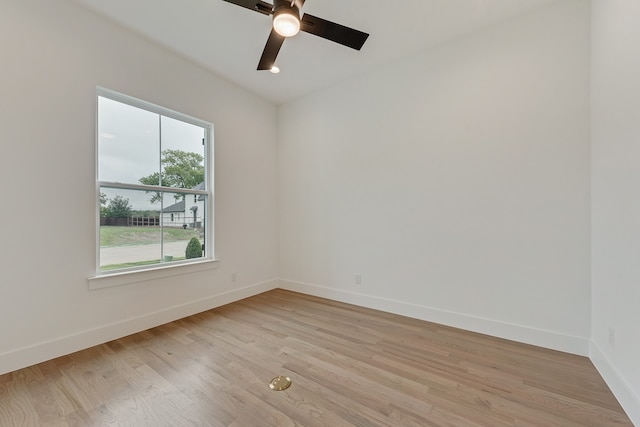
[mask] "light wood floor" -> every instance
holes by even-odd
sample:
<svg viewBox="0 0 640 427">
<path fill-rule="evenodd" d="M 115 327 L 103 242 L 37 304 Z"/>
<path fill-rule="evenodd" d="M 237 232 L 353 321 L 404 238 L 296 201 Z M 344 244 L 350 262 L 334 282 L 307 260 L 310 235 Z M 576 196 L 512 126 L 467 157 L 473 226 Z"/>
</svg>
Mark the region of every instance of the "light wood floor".
<svg viewBox="0 0 640 427">
<path fill-rule="evenodd" d="M 633 426 L 589 360 L 585 358 L 476 334 L 408 318 L 280 290 L 276 290 L 6 375 L 0 376 L 0 426 L 241 426 L 394 426 L 581 426 Z M 277 392 L 267 386 L 275 375 L 288 375 L 293 383 L 289 390 Z"/>
</svg>

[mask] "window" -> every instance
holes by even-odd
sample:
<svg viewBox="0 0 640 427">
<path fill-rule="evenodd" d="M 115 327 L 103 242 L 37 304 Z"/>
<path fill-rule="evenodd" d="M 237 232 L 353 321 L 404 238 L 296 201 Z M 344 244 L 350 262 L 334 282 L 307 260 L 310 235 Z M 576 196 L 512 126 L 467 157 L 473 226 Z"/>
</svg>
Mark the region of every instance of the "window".
<svg viewBox="0 0 640 427">
<path fill-rule="evenodd" d="M 212 202 L 210 189 L 212 141 L 212 124 L 133 98 L 98 87 L 97 94 L 97 151 L 98 225 L 97 274 L 102 274 L 150 269 L 168 264 L 183 264 L 211 258 L 212 247 L 209 230 L 212 226 L 211 215 Z"/>
</svg>

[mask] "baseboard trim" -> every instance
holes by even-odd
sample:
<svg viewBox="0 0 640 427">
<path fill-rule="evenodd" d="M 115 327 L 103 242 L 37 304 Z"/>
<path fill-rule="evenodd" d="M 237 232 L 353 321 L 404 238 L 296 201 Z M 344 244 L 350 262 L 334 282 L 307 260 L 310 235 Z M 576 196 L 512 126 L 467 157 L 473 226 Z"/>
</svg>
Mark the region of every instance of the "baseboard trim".
<svg viewBox="0 0 640 427">
<path fill-rule="evenodd" d="M 425 306 L 336 289 L 312 284 L 281 279 L 279 287 L 284 289 L 352 304 L 410 317 L 515 341 L 583 356 L 589 356 L 589 342 L 587 338 L 576 337 L 514 324 L 505 323 L 493 320 L 445 311 Z"/>
<path fill-rule="evenodd" d="M 634 425 L 640 426 L 640 396 L 637 396 L 601 350 L 597 344 L 592 341 L 590 343 L 590 352 L 589 356 L 592 362 Z"/>
<path fill-rule="evenodd" d="M 39 363 L 145 330 L 230 303 L 277 288 L 279 284 L 278 280 L 272 280 L 229 291 L 212 296 L 121 321 L 96 328 L 61 337 L 5 353 L 0 354 L 0 375 Z"/>
</svg>

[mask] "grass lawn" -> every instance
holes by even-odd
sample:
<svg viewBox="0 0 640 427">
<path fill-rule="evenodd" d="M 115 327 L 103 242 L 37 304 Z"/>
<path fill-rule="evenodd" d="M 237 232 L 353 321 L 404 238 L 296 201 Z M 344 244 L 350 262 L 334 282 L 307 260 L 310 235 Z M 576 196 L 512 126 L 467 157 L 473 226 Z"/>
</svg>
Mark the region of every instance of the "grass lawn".
<svg viewBox="0 0 640 427">
<path fill-rule="evenodd" d="M 161 231 L 160 227 L 131 227 L 109 226 L 100 226 L 100 247 L 138 245 L 160 243 L 160 235 Z M 194 229 L 170 228 L 163 229 L 165 243 L 171 242 L 188 240 L 194 237 L 199 238 L 199 231 Z"/>
</svg>

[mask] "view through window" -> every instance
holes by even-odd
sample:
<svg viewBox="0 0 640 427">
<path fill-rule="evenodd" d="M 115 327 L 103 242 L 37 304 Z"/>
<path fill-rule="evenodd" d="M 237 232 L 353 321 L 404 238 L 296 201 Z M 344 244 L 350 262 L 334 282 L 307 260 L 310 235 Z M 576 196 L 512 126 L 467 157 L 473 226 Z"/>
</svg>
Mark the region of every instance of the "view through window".
<svg viewBox="0 0 640 427">
<path fill-rule="evenodd" d="M 169 263 L 183 263 L 207 256 L 211 246 L 207 239 L 208 216 L 210 199 L 209 178 L 211 172 L 208 159 L 211 142 L 212 126 L 205 122 L 123 95 L 103 89 L 98 89 L 97 141 L 99 204 L 99 226 L 98 273 L 122 270 L 139 270 Z"/>
</svg>

